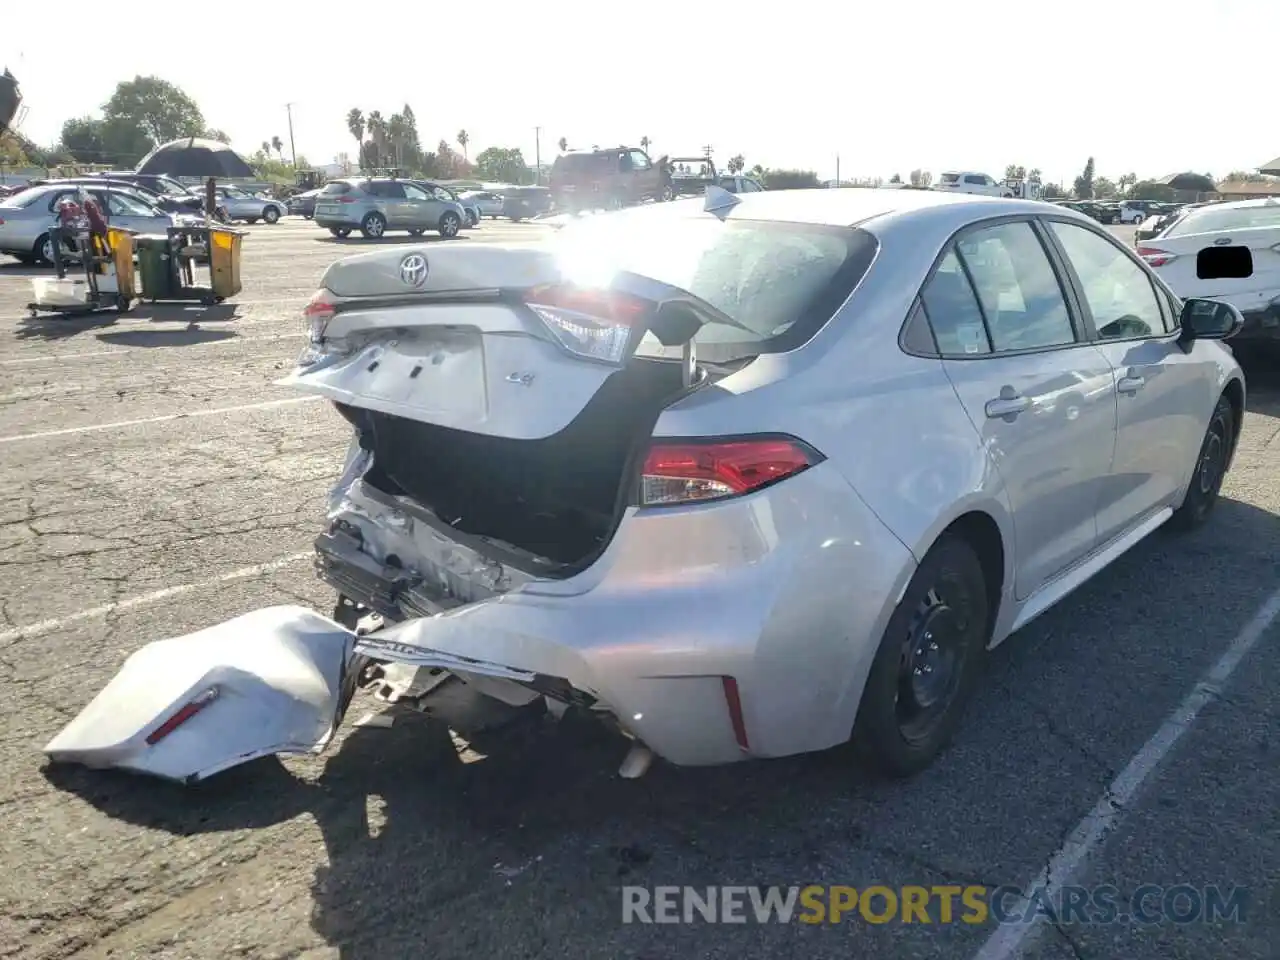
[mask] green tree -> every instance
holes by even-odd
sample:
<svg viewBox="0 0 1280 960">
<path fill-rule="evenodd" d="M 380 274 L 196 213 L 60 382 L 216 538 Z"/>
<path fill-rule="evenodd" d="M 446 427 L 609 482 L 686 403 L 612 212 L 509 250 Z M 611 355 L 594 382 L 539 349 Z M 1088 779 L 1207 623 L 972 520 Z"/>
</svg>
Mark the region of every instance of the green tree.
<svg viewBox="0 0 1280 960">
<path fill-rule="evenodd" d="M 265 140 L 261 142 L 260 151 L 264 156 L 269 156 L 272 148 L 270 140 Z"/>
<path fill-rule="evenodd" d="M 479 179 L 514 184 L 525 184 L 532 181 L 533 175 L 519 148 L 511 148 L 490 147 L 478 154 L 476 162 L 476 173 Z"/>
<path fill-rule="evenodd" d="M 739 154 L 734 156 L 729 160 L 727 169 L 730 174 L 739 174 L 745 169 L 745 160 L 743 155 Z"/>
<path fill-rule="evenodd" d="M 374 110 L 369 113 L 366 123 L 366 127 L 372 146 L 371 153 L 372 161 L 371 166 L 378 167 L 384 166 L 387 154 L 388 126 L 380 111 Z"/>
<path fill-rule="evenodd" d="M 142 132 L 152 147 L 183 137 L 200 136 L 206 128 L 202 112 L 194 100 L 178 87 L 161 78 L 153 76 L 136 76 L 133 80 L 121 82 L 103 109 L 104 120 L 132 125 Z"/>
<path fill-rule="evenodd" d="M 650 138 L 646 135 L 645 135 L 640 138 L 639 142 L 641 149 L 647 153 L 652 142 Z"/>
<path fill-rule="evenodd" d="M 568 143 L 567 138 L 561 136 L 558 141 L 558 147 L 560 152 L 564 153 L 568 151 Z"/>
<path fill-rule="evenodd" d="M 815 171 L 808 170 L 788 169 L 766 169 L 763 174 L 763 186 L 769 190 L 818 188 L 822 185 Z"/>
<path fill-rule="evenodd" d="M 1042 175 L 1040 168 L 1032 168 L 1028 174 L 1028 179 L 1033 180 L 1040 180 Z"/>
<path fill-rule="evenodd" d="M 462 129 L 457 132 L 456 139 L 462 148 L 464 160 L 467 160 L 467 150 L 470 139 L 466 129 Z"/>
<path fill-rule="evenodd" d="M 1136 174 L 1130 172 L 1119 177 L 1117 182 L 1121 192 L 1127 192 L 1137 181 Z"/>
<path fill-rule="evenodd" d="M 230 136 L 223 131 L 217 128 L 207 128 L 202 134 L 203 138 L 217 141 L 226 144 L 230 144 L 231 140 Z"/>
<path fill-rule="evenodd" d="M 1098 199 L 1113 199 L 1119 194 L 1119 190 L 1116 184 L 1106 177 L 1099 177 L 1094 182 L 1094 197 Z"/>
<path fill-rule="evenodd" d="M 1172 202 L 1175 198 L 1174 191 L 1167 185 L 1152 181 L 1138 181 L 1131 186 L 1128 192 L 1129 198 L 1134 199 L 1150 200 L 1158 202 Z"/>
<path fill-rule="evenodd" d="M 282 139 L 278 136 L 273 136 L 270 143 L 271 149 L 275 151 L 279 159 L 283 164 L 283 144 Z"/>
<path fill-rule="evenodd" d="M 1095 162 L 1093 157 L 1089 157 L 1081 175 L 1076 178 L 1073 185 L 1074 196 L 1078 199 L 1092 199 L 1094 195 Z"/>
<path fill-rule="evenodd" d="M 107 157 L 102 139 L 103 121 L 86 116 L 65 121 L 61 129 L 60 146 L 78 162 L 96 164 L 112 162 L 112 158 Z"/>
<path fill-rule="evenodd" d="M 928 188 L 932 182 L 932 175 L 928 170 L 916 169 L 910 172 L 909 177 L 909 181 L 912 186 L 922 188 Z"/>
</svg>

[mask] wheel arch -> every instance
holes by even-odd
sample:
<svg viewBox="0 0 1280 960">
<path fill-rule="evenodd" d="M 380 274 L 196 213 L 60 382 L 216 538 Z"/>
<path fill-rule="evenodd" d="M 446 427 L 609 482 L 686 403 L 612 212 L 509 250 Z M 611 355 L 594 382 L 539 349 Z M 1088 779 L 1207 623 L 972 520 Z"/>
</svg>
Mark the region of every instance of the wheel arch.
<svg viewBox="0 0 1280 960">
<path fill-rule="evenodd" d="M 964 540 L 976 553 L 982 566 L 986 587 L 988 606 L 988 629 L 993 633 L 999 621 L 1006 584 L 1010 582 L 1009 567 L 1011 553 L 1006 547 L 1004 534 L 999 523 L 991 513 L 983 509 L 971 508 L 956 517 L 933 539 L 935 544 L 949 535 Z"/>
<path fill-rule="evenodd" d="M 1233 414 L 1233 434 L 1227 462 L 1227 469 L 1232 465 L 1243 426 L 1245 407 L 1245 391 L 1243 381 L 1238 377 L 1231 377 L 1224 388 L 1223 394 L 1231 405 Z"/>
</svg>

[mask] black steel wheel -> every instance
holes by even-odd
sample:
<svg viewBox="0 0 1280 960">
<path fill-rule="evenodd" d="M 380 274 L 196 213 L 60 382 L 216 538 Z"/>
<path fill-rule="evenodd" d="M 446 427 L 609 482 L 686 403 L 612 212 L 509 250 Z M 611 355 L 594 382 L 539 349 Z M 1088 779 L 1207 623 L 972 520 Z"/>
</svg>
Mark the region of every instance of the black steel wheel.
<svg viewBox="0 0 1280 960">
<path fill-rule="evenodd" d="M 1206 522 L 1217 500 L 1230 462 L 1235 435 L 1235 411 L 1225 395 L 1220 397 L 1212 413 L 1183 502 L 1170 519 L 1170 525 L 1174 530 L 1188 531 Z"/>
<path fill-rule="evenodd" d="M 979 557 L 967 541 L 950 534 L 937 542 L 921 562 L 888 624 L 869 673 L 853 731 L 853 745 L 863 761 L 878 772 L 895 777 L 908 777 L 926 768 L 950 743 L 980 672 L 991 627 L 986 577 Z"/>
</svg>

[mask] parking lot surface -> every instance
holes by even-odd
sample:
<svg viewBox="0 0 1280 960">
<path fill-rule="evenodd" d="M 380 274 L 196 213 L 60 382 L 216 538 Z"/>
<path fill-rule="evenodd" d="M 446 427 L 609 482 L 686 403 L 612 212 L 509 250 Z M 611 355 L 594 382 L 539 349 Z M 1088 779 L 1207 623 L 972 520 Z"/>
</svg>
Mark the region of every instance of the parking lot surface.
<svg viewBox="0 0 1280 960">
<path fill-rule="evenodd" d="M 370 244 L 336 241 L 307 221 L 247 228 L 241 296 L 211 309 L 142 305 L 123 318 L 26 319 L 30 269 L 0 260 L 0 679 L 0 957 L 54 958 L 579 958 L 755 957 L 1034 958 L 1041 960 L 1271 957 L 1280 938 L 1279 623 L 1274 624 L 1280 505 L 1280 379 L 1265 363 L 1249 366 L 1250 400 L 1239 454 L 1212 522 L 1190 537 L 1159 533 L 997 650 L 957 743 L 930 771 L 907 783 L 868 782 L 842 752 L 702 771 L 657 766 L 638 782 L 615 776 L 625 746 L 603 733 L 574 727 L 511 732 L 464 750 L 429 721 L 402 717 L 390 729 L 351 726 L 323 758 L 256 764 L 189 790 L 131 777 L 46 768 L 39 750 L 141 645 L 277 602 L 302 602 L 328 613 L 333 598 L 312 576 L 308 552 L 349 435 L 337 414 L 274 385 L 300 349 L 300 307 L 329 261 Z M 1041 923 L 1027 939 L 993 923 L 872 923 L 852 912 L 840 924 L 623 924 L 623 886 L 1010 886 L 1021 890 L 1048 867 L 1056 880 L 1087 888 L 1113 884 L 1123 905 L 1138 888 L 1247 888 L 1243 914 L 1217 923 Z M 457 243 L 534 239 L 543 227 L 486 222 Z M 1099 804 L 1113 830 L 1097 828 Z"/>
</svg>

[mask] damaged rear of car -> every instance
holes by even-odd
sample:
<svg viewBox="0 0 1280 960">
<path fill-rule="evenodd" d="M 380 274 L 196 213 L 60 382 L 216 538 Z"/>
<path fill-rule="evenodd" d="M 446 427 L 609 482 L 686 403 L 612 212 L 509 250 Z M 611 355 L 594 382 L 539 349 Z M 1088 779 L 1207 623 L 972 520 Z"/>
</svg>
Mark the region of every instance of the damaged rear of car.
<svg viewBox="0 0 1280 960">
<path fill-rule="evenodd" d="M 437 713 L 454 725 L 459 688 L 504 711 L 578 708 L 615 726 L 637 743 L 628 772 L 639 774 L 653 753 L 679 765 L 711 764 L 825 748 L 847 740 L 860 688 L 848 650 L 850 633 L 875 641 L 883 624 L 883 597 L 895 591 L 909 553 L 855 498 L 840 471 L 787 420 L 786 385 L 804 365 L 803 353 L 855 291 L 877 255 L 876 237 L 857 227 L 727 215 L 695 201 L 612 214 L 573 224 L 542 245 L 384 248 L 332 263 L 305 311 L 308 343 L 286 385 L 330 400 L 352 429 L 349 451 L 315 547 L 316 572 L 340 595 L 334 619 L 350 633 L 349 672 L 329 678 L 321 728 L 345 708 L 344 679 L 354 672 L 381 697 Z M 824 600 L 840 590 L 868 600 L 852 622 Z M 850 587 L 846 560 L 855 553 L 866 574 Z"/>
</svg>

